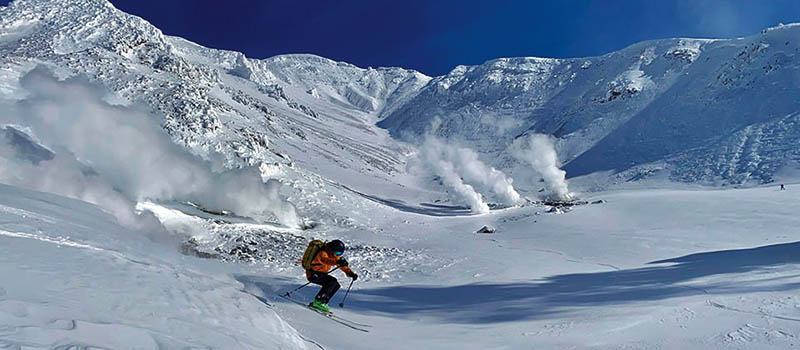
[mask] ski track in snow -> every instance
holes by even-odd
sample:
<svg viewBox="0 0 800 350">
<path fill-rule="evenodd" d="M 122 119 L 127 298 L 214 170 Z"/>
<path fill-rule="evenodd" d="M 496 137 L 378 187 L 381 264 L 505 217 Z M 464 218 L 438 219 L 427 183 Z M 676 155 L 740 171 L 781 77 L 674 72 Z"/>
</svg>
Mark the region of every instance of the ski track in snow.
<svg viewBox="0 0 800 350">
<path fill-rule="evenodd" d="M 721 309 L 726 310 L 742 313 L 750 314 L 765 317 L 773 318 L 783 320 L 796 322 L 800 322 L 800 318 L 795 318 L 783 316 L 769 314 L 764 312 L 757 312 L 744 310 L 724 305 L 720 303 L 709 300 L 708 303 L 710 306 Z"/>
<path fill-rule="evenodd" d="M 142 261 L 136 260 L 118 252 L 72 241 L 68 238 L 62 237 L 51 238 L 35 234 L 19 232 L 12 232 L 0 230 L 0 235 L 4 236 L 17 238 L 32 239 L 60 246 L 77 248 L 104 253 L 104 254 L 108 254 L 116 258 L 128 261 L 132 263 L 140 264 L 149 266 L 150 264 Z"/>
<path fill-rule="evenodd" d="M 33 239 L 58 245 L 62 246 L 66 246 L 87 249 L 101 252 L 110 253 L 116 257 L 122 257 L 122 255 L 118 253 L 109 251 L 89 245 L 78 243 L 70 240 L 66 238 L 61 238 L 53 239 L 33 234 L 17 232 L 12 232 L 0 230 L 0 235 L 11 237 Z"/>
<path fill-rule="evenodd" d="M 610 268 L 616 271 L 620 271 L 621 269 L 613 264 L 603 263 L 588 261 L 581 259 L 573 258 L 565 254 L 565 253 L 553 250 L 544 249 L 536 248 L 528 248 L 531 250 L 543 252 L 550 253 L 558 255 L 562 257 L 567 261 L 578 263 L 587 264 L 591 264 L 605 267 Z"/>
<path fill-rule="evenodd" d="M 568 255 L 562 252 L 554 250 L 532 247 L 519 248 L 515 248 L 509 247 L 499 243 L 499 241 L 495 239 L 487 239 L 489 241 L 497 243 L 497 246 L 506 249 L 522 249 L 535 251 L 553 254 L 558 256 L 562 258 L 566 261 L 582 264 L 587 264 L 600 266 L 612 269 L 612 270 L 619 271 L 622 269 L 612 264 L 596 262 L 588 261 L 584 259 L 580 258 L 575 258 Z"/>
</svg>

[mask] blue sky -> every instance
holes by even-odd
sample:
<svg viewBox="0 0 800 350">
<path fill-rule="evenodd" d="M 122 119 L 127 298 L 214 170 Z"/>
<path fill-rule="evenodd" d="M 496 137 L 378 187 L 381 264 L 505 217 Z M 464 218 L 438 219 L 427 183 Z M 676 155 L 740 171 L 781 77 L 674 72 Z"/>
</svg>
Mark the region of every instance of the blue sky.
<svg viewBox="0 0 800 350">
<path fill-rule="evenodd" d="M 527 0 L 233 0 L 220 1 L 201 0 L 111 0 L 118 8 L 145 18 L 168 34 L 181 36 L 205 46 L 241 51 L 249 57 L 262 58 L 285 53 L 312 53 L 362 66 L 398 66 L 416 69 L 430 75 L 443 75 L 458 64 L 478 64 L 492 58 L 516 56 L 569 57 L 600 55 L 643 40 L 673 37 L 737 37 L 758 33 L 761 29 L 780 23 L 800 22 L 800 1 L 796 0 L 560 0 L 547 1 Z"/>
</svg>

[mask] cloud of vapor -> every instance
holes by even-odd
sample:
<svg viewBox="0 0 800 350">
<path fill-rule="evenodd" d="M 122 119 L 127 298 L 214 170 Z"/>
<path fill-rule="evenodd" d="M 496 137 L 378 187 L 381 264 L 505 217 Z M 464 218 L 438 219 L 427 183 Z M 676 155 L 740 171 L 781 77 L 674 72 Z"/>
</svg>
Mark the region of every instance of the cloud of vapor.
<svg viewBox="0 0 800 350">
<path fill-rule="evenodd" d="M 505 204 L 515 204 L 520 200 L 520 196 L 513 186 L 513 180 L 509 178 L 501 171 L 488 166 L 479 159 L 477 153 L 469 148 L 456 146 L 445 142 L 430 135 L 421 146 L 425 155 L 431 160 L 444 160 L 452 164 L 454 172 L 467 183 L 476 187 L 483 192 L 490 192 L 494 194 L 497 200 Z"/>
<path fill-rule="evenodd" d="M 416 160 L 410 164 L 419 172 L 431 172 L 440 177 L 445 185 L 454 189 L 470 206 L 475 213 L 487 213 L 489 208 L 484 199 L 486 193 L 493 195 L 493 199 L 506 204 L 517 204 L 520 200 L 520 196 L 513 186 L 513 180 L 497 169 L 488 166 L 480 160 L 476 152 L 466 147 L 460 147 L 444 141 L 434 136 L 430 131 L 419 146 L 419 151 Z M 441 123 L 440 119 L 434 118 L 431 128 L 435 131 Z"/>
<path fill-rule="evenodd" d="M 0 181 L 12 182 L 39 190 L 57 193 L 85 200 L 100 205 L 114 214 L 123 222 L 133 209 L 133 203 L 145 200 L 186 200 L 198 203 L 209 209 L 226 210 L 260 219 L 275 215 L 281 223 L 291 227 L 299 227 L 300 220 L 293 205 L 279 195 L 280 183 L 276 181 L 263 182 L 259 172 L 254 169 L 240 169 L 213 173 L 211 164 L 191 154 L 184 148 L 174 144 L 152 116 L 135 108 L 114 106 L 103 101 L 104 91 L 79 78 L 59 81 L 43 68 L 37 68 L 23 77 L 19 83 L 29 92 L 26 99 L 0 108 L 0 125 L 10 125 L 26 132 L 55 154 L 52 159 L 34 162 L 27 166 L 17 167 L 20 154 L 6 154 L 5 163 L 0 163 Z M 41 177 L 36 181 L 22 179 L 26 177 Z M 103 198 L 113 198 L 113 204 Z"/>
<path fill-rule="evenodd" d="M 502 136 L 506 134 L 510 131 L 520 127 L 523 125 L 523 121 L 517 119 L 510 116 L 498 116 L 490 114 L 482 114 L 480 120 L 481 124 L 488 125 L 493 132 L 498 136 Z"/>
<path fill-rule="evenodd" d="M 444 159 L 436 158 L 433 152 L 423 152 L 423 156 L 425 161 L 438 176 L 440 176 L 443 182 L 446 186 L 450 187 L 466 201 L 473 213 L 480 214 L 484 214 L 489 213 L 490 209 L 481 196 L 471 185 L 465 183 L 455 170 L 456 168 L 452 162 Z"/>
<path fill-rule="evenodd" d="M 566 176 L 566 172 L 560 169 L 557 154 L 552 140 L 550 136 L 541 134 L 533 134 L 529 136 L 517 139 L 512 146 L 512 154 L 517 158 L 528 162 L 533 168 L 544 180 L 545 186 L 548 193 L 553 199 L 566 200 L 570 198 Z"/>
</svg>

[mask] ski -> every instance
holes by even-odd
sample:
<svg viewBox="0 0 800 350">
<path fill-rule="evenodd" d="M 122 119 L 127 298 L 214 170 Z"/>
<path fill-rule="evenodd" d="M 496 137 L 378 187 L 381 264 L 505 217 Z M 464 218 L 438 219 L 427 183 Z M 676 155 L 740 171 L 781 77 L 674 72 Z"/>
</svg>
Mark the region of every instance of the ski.
<svg viewBox="0 0 800 350">
<path fill-rule="evenodd" d="M 341 317 L 330 312 L 326 312 L 309 307 L 308 305 L 295 299 L 281 295 L 285 298 L 299 305 L 304 306 L 312 310 L 324 315 L 341 320 L 348 323 L 361 327 L 365 327 L 369 328 L 373 326 L 372 325 L 360 323 L 347 319 Z"/>
<path fill-rule="evenodd" d="M 312 311 L 322 316 L 342 325 L 352 329 L 367 333 L 370 331 L 366 328 L 372 327 L 371 325 L 363 324 L 348 320 L 339 316 L 334 315 L 332 312 L 326 312 L 312 308 L 304 303 L 286 296 L 287 295 L 280 295 L 281 297 Z"/>
<path fill-rule="evenodd" d="M 370 331 L 364 326 L 356 325 L 350 321 L 334 315 L 330 312 L 326 312 L 307 307 L 316 313 L 321 315 L 333 321 L 350 328 L 356 330 L 368 333 Z"/>
<path fill-rule="evenodd" d="M 364 328 L 371 327 L 371 325 L 362 324 L 345 319 L 341 317 L 337 316 L 330 312 L 326 312 L 312 308 L 304 303 L 290 298 L 285 296 L 281 296 L 290 301 L 306 308 L 315 313 L 325 317 L 335 322 L 352 329 L 368 333 L 370 331 Z"/>
<path fill-rule="evenodd" d="M 326 312 L 309 307 L 308 305 L 302 302 L 292 298 L 285 296 L 287 295 L 281 295 L 286 299 L 301 306 L 303 306 L 307 308 L 320 314 L 330 318 L 339 320 L 347 323 L 353 325 L 360 327 L 364 327 L 368 328 L 373 326 L 372 325 L 364 324 L 349 320 L 336 315 L 331 312 Z"/>
</svg>

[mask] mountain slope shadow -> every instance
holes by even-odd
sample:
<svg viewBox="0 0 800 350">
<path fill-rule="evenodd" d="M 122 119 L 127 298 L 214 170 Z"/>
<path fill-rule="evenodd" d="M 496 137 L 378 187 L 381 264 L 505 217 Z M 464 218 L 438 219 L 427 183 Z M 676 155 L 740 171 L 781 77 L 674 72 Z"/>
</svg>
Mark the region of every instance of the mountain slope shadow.
<svg viewBox="0 0 800 350">
<path fill-rule="evenodd" d="M 747 249 L 712 251 L 652 262 L 650 264 L 672 263 L 673 265 L 651 266 L 635 269 L 594 273 L 566 274 L 520 283 L 492 284 L 473 284 L 443 287 L 435 286 L 400 286 L 361 290 L 351 294 L 354 298 L 350 308 L 417 317 L 421 315 L 438 318 L 445 322 L 462 323 L 491 323 L 544 318 L 548 315 L 566 311 L 570 308 L 664 300 L 669 298 L 702 294 L 723 294 L 786 290 L 800 288 L 800 283 L 781 283 L 782 278 L 754 281 L 738 281 L 730 283 L 694 283 L 688 286 L 682 283 L 714 275 L 742 273 L 780 265 L 800 263 L 800 242 L 795 242 Z"/>
</svg>

